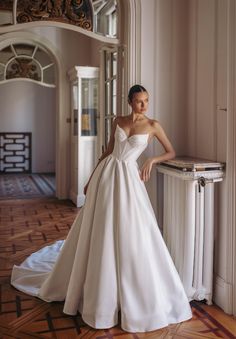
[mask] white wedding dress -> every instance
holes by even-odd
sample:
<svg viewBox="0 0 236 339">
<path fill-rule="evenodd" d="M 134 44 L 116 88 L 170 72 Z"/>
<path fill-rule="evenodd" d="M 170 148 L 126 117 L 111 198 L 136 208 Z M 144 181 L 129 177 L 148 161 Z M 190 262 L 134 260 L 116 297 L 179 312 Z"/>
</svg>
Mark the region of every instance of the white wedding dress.
<svg viewBox="0 0 236 339">
<path fill-rule="evenodd" d="M 147 146 L 148 142 L 148 134 L 138 134 L 128 137 L 123 129 L 118 124 L 115 133 L 115 143 L 113 152 L 99 163 L 89 184 L 84 205 L 80 211 L 65 241 L 58 241 L 54 244 L 43 248 L 30 256 L 19 266 L 13 267 L 11 283 L 14 287 L 28 294 L 36 296 L 48 302 L 65 300 L 64 313 L 74 316 L 79 310 L 84 321 L 92 327 L 105 329 L 115 326 L 118 322 L 118 312 L 121 311 L 121 326 L 124 330 L 132 332 L 140 332 L 151 331 L 175 323 L 181 322 L 192 317 L 191 309 L 181 282 L 158 227 L 155 217 L 144 183 L 140 178 L 137 159 Z"/>
</svg>

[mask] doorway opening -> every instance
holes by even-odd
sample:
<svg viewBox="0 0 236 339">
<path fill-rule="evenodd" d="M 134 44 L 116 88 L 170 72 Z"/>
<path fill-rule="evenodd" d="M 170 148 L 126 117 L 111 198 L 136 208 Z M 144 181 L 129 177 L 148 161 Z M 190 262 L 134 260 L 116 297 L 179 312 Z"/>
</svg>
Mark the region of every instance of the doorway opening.
<svg viewBox="0 0 236 339">
<path fill-rule="evenodd" d="M 0 49 L 0 83 L 1 89 L 0 93 L 1 109 L 0 144 L 0 198 L 21 198 L 44 197 L 55 196 L 55 188 L 56 126 L 55 64 L 50 54 L 41 45 L 24 40 L 9 43 Z"/>
</svg>

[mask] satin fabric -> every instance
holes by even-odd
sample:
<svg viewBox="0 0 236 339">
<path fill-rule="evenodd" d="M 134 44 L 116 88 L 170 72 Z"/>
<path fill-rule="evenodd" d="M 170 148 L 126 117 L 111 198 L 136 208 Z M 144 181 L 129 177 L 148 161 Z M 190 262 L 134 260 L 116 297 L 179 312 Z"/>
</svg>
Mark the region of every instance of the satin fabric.
<svg viewBox="0 0 236 339">
<path fill-rule="evenodd" d="M 65 241 L 59 241 L 51 246 L 47 246 L 30 256 L 19 266 L 13 266 L 11 285 L 24 292 L 38 297 L 48 302 L 65 300 L 64 309 L 65 314 L 75 315 L 79 311 L 86 323 L 95 328 L 109 328 L 115 326 L 118 322 L 118 312 L 121 311 L 121 326 L 124 330 L 132 332 L 143 332 L 158 329 L 174 323 L 182 322 L 192 317 L 191 309 L 181 282 L 158 227 L 154 212 L 143 181 L 140 178 L 137 160 L 148 144 L 148 134 L 138 134 L 128 137 L 123 129 L 118 124 L 115 131 L 115 145 L 112 153 L 100 162 L 95 171 L 89 184 L 84 205 L 81 209 Z"/>
</svg>

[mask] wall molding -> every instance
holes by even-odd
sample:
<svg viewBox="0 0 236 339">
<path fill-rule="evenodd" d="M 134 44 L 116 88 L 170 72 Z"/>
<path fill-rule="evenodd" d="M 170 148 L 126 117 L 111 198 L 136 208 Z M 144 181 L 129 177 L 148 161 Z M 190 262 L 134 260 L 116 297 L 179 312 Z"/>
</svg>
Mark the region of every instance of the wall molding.
<svg viewBox="0 0 236 339">
<path fill-rule="evenodd" d="M 226 233 L 226 255 L 227 261 L 225 262 L 226 270 L 226 274 L 225 279 L 219 276 L 215 276 L 215 287 L 214 300 L 226 313 L 236 315 L 236 213 L 235 209 L 236 203 L 236 180 L 235 176 L 236 166 L 236 69 L 235 65 L 236 51 L 236 4 L 234 0 L 228 0 L 227 3 L 227 144 L 226 167 L 226 187 L 227 193 L 226 197 L 227 201 L 227 217 L 226 224 L 224 229 Z"/>
<path fill-rule="evenodd" d="M 232 301 L 232 284 L 227 283 L 223 278 L 217 275 L 215 275 L 214 280 L 214 295 L 213 293 L 214 299 L 213 297 L 215 304 L 220 305 L 220 306 L 226 313 L 230 314 L 232 313 L 232 309 L 231 305 Z"/>
<path fill-rule="evenodd" d="M 2 48 L 11 42 L 26 41 L 36 43 L 47 49 L 55 62 L 57 70 L 57 81 L 56 88 L 57 92 L 56 105 L 57 109 L 56 130 L 56 196 L 59 198 L 67 198 L 69 191 L 68 183 L 69 173 L 68 165 L 69 161 L 68 143 L 69 141 L 69 132 L 70 125 L 66 123 L 68 111 L 68 103 L 66 70 L 59 57 L 60 53 L 53 44 L 39 35 L 24 31 L 22 30 L 37 27 L 57 27 L 70 30 L 77 32 L 104 43 L 104 46 L 118 46 L 122 43 L 126 49 L 125 71 L 124 92 L 126 94 L 130 85 L 140 81 L 141 75 L 141 0 L 118 0 L 118 6 L 119 16 L 120 18 L 118 39 L 104 37 L 93 32 L 71 25 L 63 23 L 45 22 L 30 22 L 23 24 L 14 24 L 10 26 L 0 27 L 0 46 Z"/>
<path fill-rule="evenodd" d="M 119 39 L 115 38 L 106 37 L 102 35 L 100 35 L 91 31 L 89 31 L 80 27 L 65 23 L 60 22 L 42 21 L 44 22 L 38 21 L 33 21 L 35 22 L 30 22 L 18 24 L 9 25 L 0 27 L 0 34 L 12 32 L 20 32 L 24 30 L 29 30 L 33 28 L 44 27 L 52 27 L 65 29 L 76 32 L 89 37 L 98 41 L 109 44 L 113 44 L 115 45 L 119 44 Z"/>
<path fill-rule="evenodd" d="M 141 76 L 141 0 L 119 0 L 119 6 L 118 11 L 120 20 L 119 25 L 119 34 L 120 40 L 126 49 L 126 69 L 128 70 L 125 81 L 125 87 L 124 92 L 127 93 L 128 88 L 132 85 L 140 82 Z M 130 29 L 124 29 L 124 27 L 128 27 Z"/>
<path fill-rule="evenodd" d="M 228 283 L 232 285 L 232 289 L 228 292 L 230 293 L 228 303 L 229 313 L 236 315 L 236 213 L 235 209 L 236 203 L 236 180 L 235 176 L 236 166 L 236 68 L 235 64 L 236 52 L 236 4 L 234 0 L 228 0 L 228 48 L 227 55 L 228 59 L 227 74 L 227 110 L 228 114 L 227 127 L 227 165 L 226 169 L 227 191 L 227 225 L 226 229 L 227 235 L 227 249 L 226 278 Z"/>
<path fill-rule="evenodd" d="M 136 83 L 140 83 L 141 77 L 141 5 L 140 0 L 130 0 L 129 3 L 130 11 L 129 9 L 130 15 L 130 28 L 128 38 L 128 43 L 129 59 L 128 68 L 129 72 L 128 85 L 130 86 Z"/>
<path fill-rule="evenodd" d="M 66 114 L 67 110 L 65 96 L 66 90 L 65 86 L 66 80 L 63 75 L 65 75 L 66 71 L 61 61 L 59 56 L 60 54 L 53 44 L 46 39 L 36 34 L 30 32 L 26 32 L 21 32 L 7 33 L 0 36 L 0 49 L 5 47 L 12 43 L 18 43 L 16 42 L 25 43 L 30 42 L 38 45 L 43 48 L 47 50 L 51 57 L 55 62 L 56 68 L 56 108 L 56 155 L 56 196 L 59 198 L 67 198 L 68 185 L 67 180 L 67 165 L 68 161 L 67 156 L 68 153 L 66 145 L 67 140 L 69 131 L 65 128 Z"/>
</svg>

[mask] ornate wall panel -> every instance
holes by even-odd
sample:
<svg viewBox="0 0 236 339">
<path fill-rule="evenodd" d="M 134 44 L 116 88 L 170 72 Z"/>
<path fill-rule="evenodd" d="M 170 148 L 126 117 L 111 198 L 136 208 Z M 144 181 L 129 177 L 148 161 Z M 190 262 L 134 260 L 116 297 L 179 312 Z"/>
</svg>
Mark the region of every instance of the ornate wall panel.
<svg viewBox="0 0 236 339">
<path fill-rule="evenodd" d="M 58 21 L 73 24 L 80 27 L 88 30 L 92 30 L 92 9 L 89 1 L 83 0 L 18 0 L 17 9 L 17 23 L 23 23 L 33 21 L 43 21 L 47 20 L 54 21 Z"/>
<path fill-rule="evenodd" d="M 16 43 L 8 46 L 0 50 L 0 82 L 5 81 L 11 79 L 21 78 L 28 79 L 39 82 L 43 85 L 51 87 L 55 87 L 55 66 L 53 61 L 50 55 L 44 50 L 37 45 L 20 43 Z"/>
<path fill-rule="evenodd" d="M 19 172 L 24 173 L 31 173 L 31 133 L 0 133 L 0 173 L 12 172 L 13 173 Z"/>
<path fill-rule="evenodd" d="M 89 0 L 17 0 L 17 23 L 24 23 L 34 21 L 57 21 L 72 24 L 88 30 L 92 31 L 93 27 L 93 10 Z M 13 0 L 0 0 L 0 10 L 13 10 Z"/>
<path fill-rule="evenodd" d="M 40 68 L 38 71 L 38 66 L 35 62 L 34 60 L 27 58 L 16 58 L 10 62 L 7 68 L 7 70 L 6 79 L 23 78 L 29 78 L 37 81 L 41 81 L 41 77 L 40 75 L 41 73 Z"/>
</svg>

